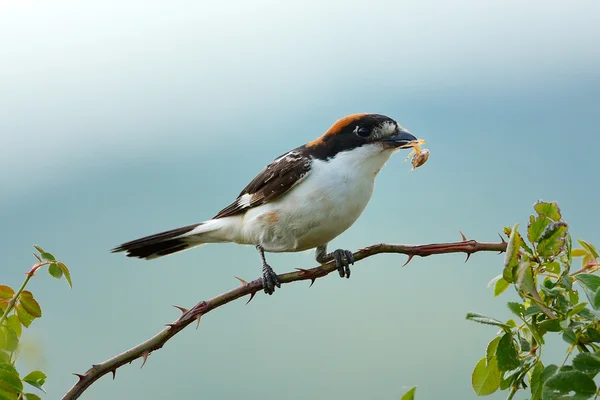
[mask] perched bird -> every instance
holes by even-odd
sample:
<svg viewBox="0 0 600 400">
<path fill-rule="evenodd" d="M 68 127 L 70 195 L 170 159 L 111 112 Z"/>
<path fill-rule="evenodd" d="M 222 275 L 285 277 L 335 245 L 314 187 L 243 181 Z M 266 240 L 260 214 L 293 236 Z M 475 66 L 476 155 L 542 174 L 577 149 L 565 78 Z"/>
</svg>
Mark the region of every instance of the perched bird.
<svg viewBox="0 0 600 400">
<path fill-rule="evenodd" d="M 262 261 L 262 280 L 264 291 L 271 295 L 280 284 L 278 277 L 266 261 L 265 252 L 296 252 L 316 248 L 316 259 L 320 264 L 334 259 L 340 276 L 348 278 L 354 259 L 352 251 L 338 249 L 328 254 L 327 247 L 328 243 L 349 228 L 361 214 L 372 196 L 375 178 L 394 151 L 416 139 L 411 133 L 392 119 L 384 115 L 363 113 L 350 115 L 338 120 L 319 138 L 286 153 L 277 158 L 264 169 L 244 188 L 235 201 L 226 207 L 210 220 L 156 234 L 122 244 L 111 251 L 116 252 L 125 251 L 127 256 L 145 259 L 152 259 L 189 249 L 202 244 L 230 242 L 256 246 Z"/>
</svg>

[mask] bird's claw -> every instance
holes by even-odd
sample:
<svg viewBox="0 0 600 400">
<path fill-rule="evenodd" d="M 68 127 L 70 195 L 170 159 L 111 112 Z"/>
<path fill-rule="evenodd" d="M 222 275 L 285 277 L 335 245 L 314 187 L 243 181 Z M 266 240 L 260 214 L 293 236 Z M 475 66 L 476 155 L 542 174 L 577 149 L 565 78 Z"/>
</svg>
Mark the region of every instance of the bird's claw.
<svg viewBox="0 0 600 400">
<path fill-rule="evenodd" d="M 265 293 L 269 295 L 273 294 L 275 290 L 275 287 L 280 288 L 281 286 L 278 276 L 268 264 L 263 264 L 262 275 L 263 288 Z"/>
<path fill-rule="evenodd" d="M 352 252 L 348 250 L 338 249 L 331 253 L 336 263 L 336 266 L 339 273 L 340 277 L 344 278 L 349 278 L 351 273 L 350 269 L 350 265 L 353 265 L 355 260 Z"/>
</svg>

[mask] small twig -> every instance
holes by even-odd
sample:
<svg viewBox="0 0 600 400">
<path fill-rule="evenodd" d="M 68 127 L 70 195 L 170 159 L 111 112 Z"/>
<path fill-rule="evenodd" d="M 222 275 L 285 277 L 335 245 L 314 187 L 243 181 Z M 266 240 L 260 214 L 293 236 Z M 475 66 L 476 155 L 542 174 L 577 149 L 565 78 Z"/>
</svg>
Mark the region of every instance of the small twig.
<svg viewBox="0 0 600 400">
<path fill-rule="evenodd" d="M 161 331 L 153 337 L 138 345 L 102 363 L 94 365 L 85 374 L 75 374 L 80 379 L 65 395 L 62 400 L 70 400 L 77 399 L 87 388 L 101 377 L 109 373 L 113 373 L 113 380 L 116 370 L 120 367 L 141 357 L 144 363 L 152 352 L 161 348 L 169 340 L 188 325 L 199 320 L 201 316 L 217 308 L 247 295 L 254 296 L 257 292 L 262 291 L 262 279 L 257 279 L 250 282 L 242 282 L 242 285 L 208 300 L 200 302 L 188 310 L 182 307 L 177 307 L 184 313 L 175 322 L 167 324 L 167 328 Z M 410 260 L 415 256 L 425 257 L 430 255 L 452 253 L 464 253 L 468 255 L 482 251 L 504 252 L 506 248 L 506 242 L 494 243 L 482 243 L 472 240 L 467 240 L 461 232 L 463 240 L 459 242 L 410 246 L 393 244 L 376 244 L 360 250 L 353 254 L 356 262 L 374 255 L 384 253 L 396 253 L 408 255 Z M 311 269 L 303 269 L 279 275 L 280 284 L 284 284 L 299 281 L 309 280 L 313 282 L 317 279 L 323 277 L 336 270 L 335 262 L 332 261 Z"/>
</svg>

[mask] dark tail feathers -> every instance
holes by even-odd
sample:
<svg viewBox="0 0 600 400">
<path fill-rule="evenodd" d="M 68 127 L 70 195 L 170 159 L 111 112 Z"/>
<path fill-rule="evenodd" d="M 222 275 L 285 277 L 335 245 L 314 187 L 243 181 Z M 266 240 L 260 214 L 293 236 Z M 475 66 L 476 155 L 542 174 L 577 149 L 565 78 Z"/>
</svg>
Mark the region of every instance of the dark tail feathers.
<svg viewBox="0 0 600 400">
<path fill-rule="evenodd" d="M 112 249 L 113 253 L 125 251 L 128 257 L 135 257 L 143 259 L 152 259 L 167 255 L 196 246 L 199 243 L 192 243 L 188 237 L 182 236 L 202 224 L 196 224 L 171 230 L 145 237 L 122 244 Z"/>
</svg>

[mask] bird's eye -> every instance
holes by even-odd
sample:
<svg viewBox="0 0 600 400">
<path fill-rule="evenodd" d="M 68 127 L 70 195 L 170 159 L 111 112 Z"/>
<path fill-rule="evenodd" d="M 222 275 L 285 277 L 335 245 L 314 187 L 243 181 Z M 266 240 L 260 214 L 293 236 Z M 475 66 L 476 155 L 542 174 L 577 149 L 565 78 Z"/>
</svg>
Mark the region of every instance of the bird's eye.
<svg viewBox="0 0 600 400">
<path fill-rule="evenodd" d="M 370 135 L 371 131 L 368 127 L 361 127 L 357 126 L 354 132 L 358 135 L 362 137 L 367 137 Z"/>
</svg>

